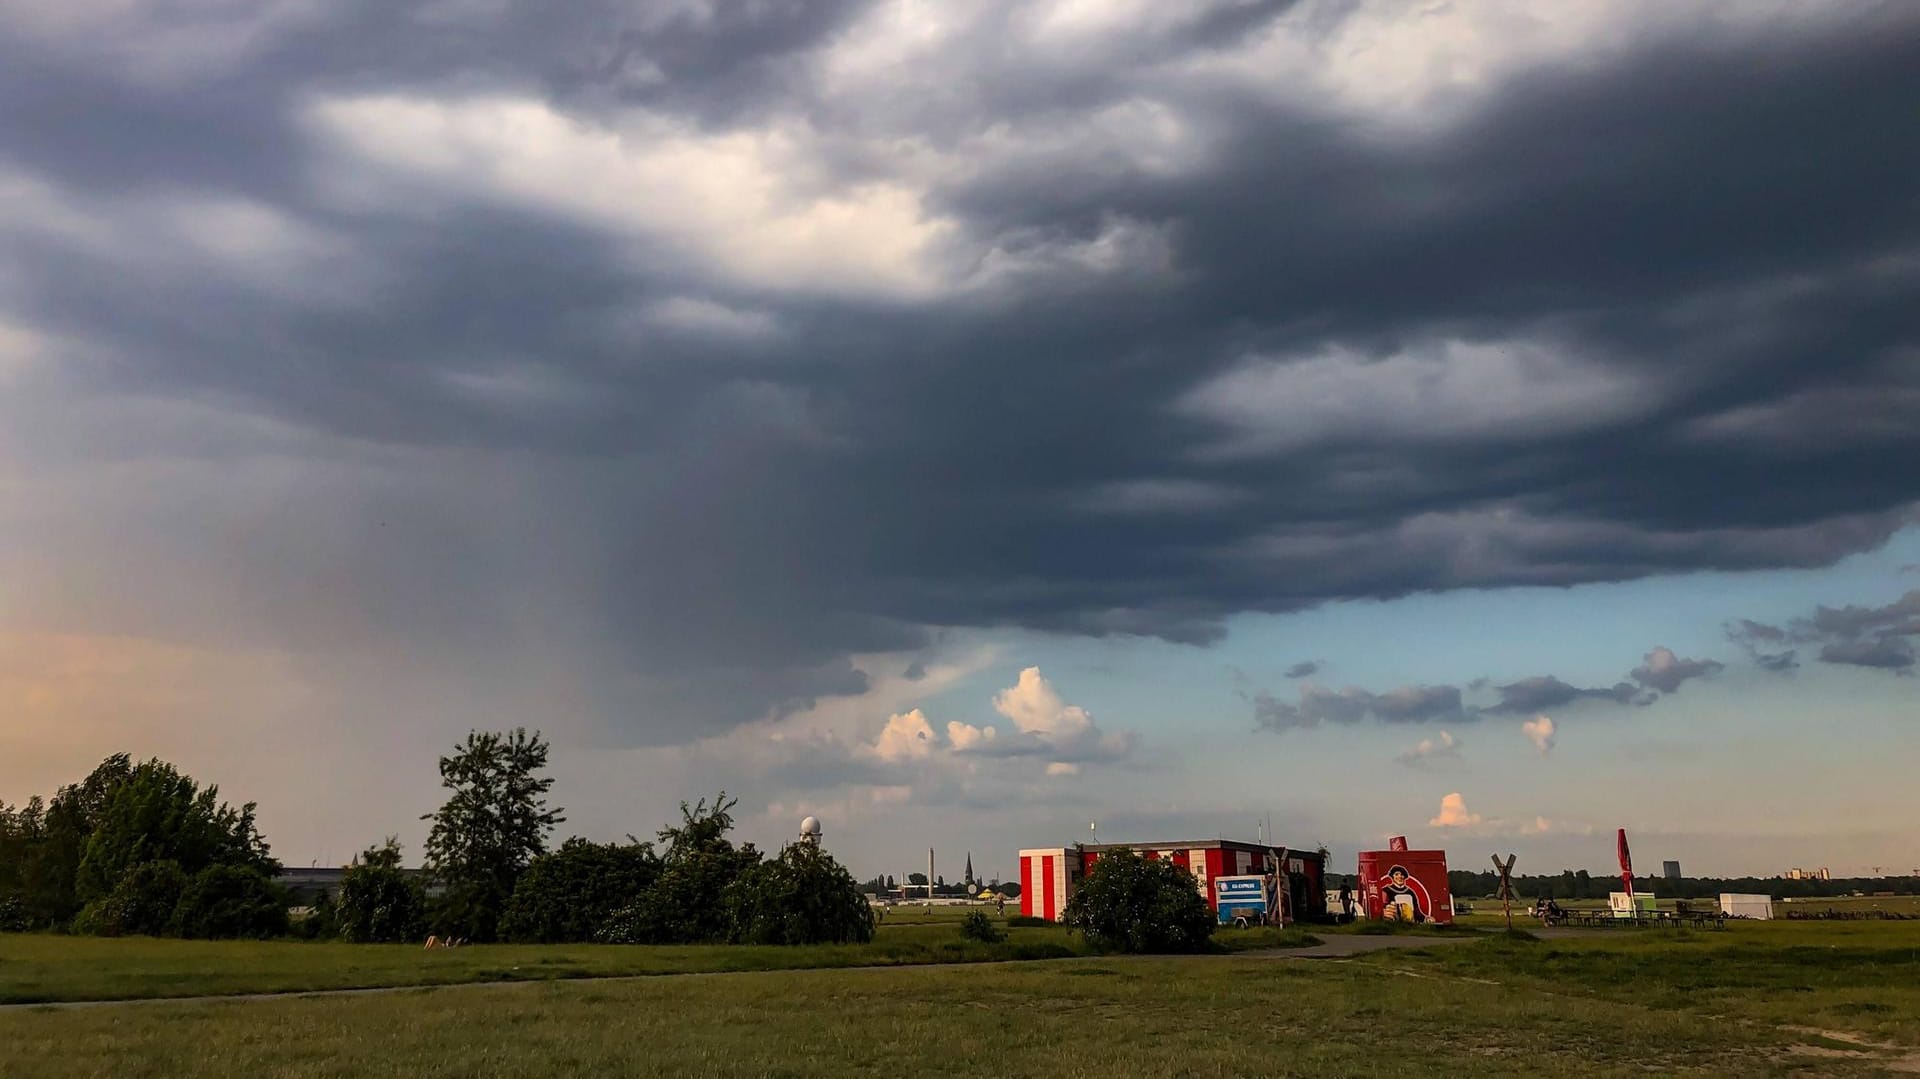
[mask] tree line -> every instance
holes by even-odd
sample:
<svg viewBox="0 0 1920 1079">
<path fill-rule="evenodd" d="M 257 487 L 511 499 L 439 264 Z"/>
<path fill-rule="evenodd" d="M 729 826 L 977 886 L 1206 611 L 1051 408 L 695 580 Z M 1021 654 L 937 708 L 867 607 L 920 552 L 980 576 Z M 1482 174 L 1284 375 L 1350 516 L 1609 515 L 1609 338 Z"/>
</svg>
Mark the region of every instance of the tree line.
<svg viewBox="0 0 1920 1079">
<path fill-rule="evenodd" d="M 860 884 L 864 892 L 876 895 L 885 895 L 899 891 L 900 886 L 893 875 L 878 875 Z M 935 878 L 933 893 L 935 897 L 963 898 L 969 895 L 965 882 L 948 882 L 942 874 Z M 1017 898 L 1022 894 L 1019 882 L 994 882 L 990 884 L 980 882 L 980 887 L 1010 898 Z M 922 894 L 927 882 L 926 873 L 912 872 L 907 875 L 908 887 L 914 890 L 913 894 Z"/>
<path fill-rule="evenodd" d="M 1836 878 L 1829 880 L 1803 880 L 1747 877 L 1733 878 L 1683 877 L 1675 879 L 1635 876 L 1635 890 L 1667 898 L 1715 898 L 1722 893 L 1767 894 L 1776 898 L 1831 897 L 1860 893 L 1891 892 L 1903 895 L 1920 894 L 1920 877 Z M 1516 894 L 1528 898 L 1605 900 L 1610 893 L 1624 890 L 1619 875 L 1594 875 L 1585 870 L 1568 870 L 1552 875 L 1517 875 L 1512 878 Z M 1448 873 L 1451 893 L 1464 898 L 1498 896 L 1499 886 L 1498 873 L 1455 870 Z"/>
<path fill-rule="evenodd" d="M 0 931 L 42 929 L 104 935 L 136 934 L 212 938 L 293 935 L 363 942 L 408 942 L 429 934 L 470 941 L 793 944 L 871 940 L 874 914 L 849 873 L 813 843 L 791 843 L 773 857 L 730 839 L 735 801 L 724 794 L 680 807 L 681 821 L 658 831 L 655 841 L 601 844 L 577 837 L 549 850 L 551 833 L 566 818 L 549 804 L 548 745 L 539 733 L 474 731 L 438 764 L 446 799 L 430 820 L 424 874 L 405 871 L 395 838 L 367 848 L 346 868 L 337 891 L 317 897 L 305 917 L 290 921 L 288 894 L 273 879 L 280 869 L 255 825 L 255 805 L 233 808 L 166 762 L 115 755 L 82 781 L 16 808 L 0 803 Z"/>
</svg>

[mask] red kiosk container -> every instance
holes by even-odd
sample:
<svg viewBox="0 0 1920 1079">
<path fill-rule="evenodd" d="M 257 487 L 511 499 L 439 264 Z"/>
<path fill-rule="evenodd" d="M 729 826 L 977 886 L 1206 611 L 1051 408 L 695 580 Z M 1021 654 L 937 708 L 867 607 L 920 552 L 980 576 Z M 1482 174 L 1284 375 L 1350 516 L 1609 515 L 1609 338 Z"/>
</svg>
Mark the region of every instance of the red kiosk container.
<svg viewBox="0 0 1920 1079">
<path fill-rule="evenodd" d="M 1409 850 L 1402 848 L 1393 850 L 1359 852 L 1358 872 L 1364 904 L 1364 916 L 1372 920 L 1399 920 L 1451 924 L 1453 915 L 1445 850 Z"/>
</svg>

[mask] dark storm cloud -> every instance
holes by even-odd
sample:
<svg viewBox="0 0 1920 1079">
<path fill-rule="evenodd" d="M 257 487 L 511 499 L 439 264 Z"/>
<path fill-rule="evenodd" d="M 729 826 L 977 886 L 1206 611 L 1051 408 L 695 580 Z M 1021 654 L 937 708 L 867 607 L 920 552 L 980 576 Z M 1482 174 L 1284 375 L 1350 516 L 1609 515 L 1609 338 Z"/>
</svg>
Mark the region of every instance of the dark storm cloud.
<svg viewBox="0 0 1920 1079">
<path fill-rule="evenodd" d="M 866 4 L 636 5 L 325 4 L 234 38 L 133 3 L 79 35 L 35 18 L 0 35 L 0 316 L 66 351 L 0 386 L 0 450 L 33 485 L 34 527 L 0 537 L 0 559 L 45 569 L 77 591 L 126 574 L 111 599 L 49 591 L 19 618 L 81 605 L 128 630 L 298 645 L 372 640 L 503 672 L 537 650 L 571 656 L 566 704 L 630 741 L 673 741 L 870 684 L 850 655 L 928 649 L 935 627 L 1000 627 L 1213 642 L 1230 614 L 1451 588 L 1618 580 L 1688 570 L 1817 566 L 1882 543 L 1920 500 L 1920 376 L 1909 351 L 1920 325 L 1920 152 L 1907 103 L 1920 98 L 1920 13 L 1898 4 L 1741 36 L 1651 35 L 1635 50 L 1517 68 L 1461 115 L 1392 134 L 1314 90 L 1256 92 L 1209 67 L 1278 24 L 1318 43 L 1357 13 L 1345 5 L 1219 4 L 1064 47 L 1028 40 L 1020 7 L 979 8 L 933 66 L 878 61 L 841 83 L 828 52 L 862 40 Z M 657 222 L 631 230 L 621 213 L 672 193 L 648 178 L 614 204 L 568 201 L 614 181 L 596 156 L 557 189 L 503 158 L 498 112 L 430 113 L 447 145 L 381 144 L 398 164 L 349 152 L 377 109 L 323 132 L 314 111 L 328 102 L 460 103 L 502 99 L 551 110 L 591 153 L 631 152 L 659 134 L 767 136 L 796 200 L 888 181 L 922 188 L 920 210 L 943 221 L 934 284 L 906 294 L 814 287 L 825 271 L 769 279 L 777 244 L 751 234 L 745 271 Z M 1268 728 L 1471 716 L 1454 686 L 1255 697 Z M 1838 610 L 1820 631 L 1839 662 L 1899 657 L 1896 625 Z M 1530 712 L 1583 698 L 1634 699 L 1633 685 L 1584 690 L 1545 676 L 1502 686 L 1492 711 Z"/>
</svg>

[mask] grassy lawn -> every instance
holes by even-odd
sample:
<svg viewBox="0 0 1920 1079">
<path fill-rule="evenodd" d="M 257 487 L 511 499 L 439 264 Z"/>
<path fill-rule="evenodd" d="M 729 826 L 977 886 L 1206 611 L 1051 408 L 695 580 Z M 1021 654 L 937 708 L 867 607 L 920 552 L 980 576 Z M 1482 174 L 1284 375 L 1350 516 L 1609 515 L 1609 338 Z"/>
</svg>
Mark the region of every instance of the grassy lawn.
<svg viewBox="0 0 1920 1079">
<path fill-rule="evenodd" d="M 0 935 L 0 1003 L 122 999 L 515 980 L 543 980 L 708 972 L 992 961 L 1058 957 L 1086 951 L 1079 938 L 1059 928 L 1009 929 L 1007 942 L 991 945 L 963 940 L 952 921 L 905 925 L 888 922 L 871 945 L 792 947 L 714 946 L 494 945 L 427 951 L 416 945 L 365 945 L 294 942 L 205 942 L 139 938 L 111 939 L 41 935 Z"/>
<path fill-rule="evenodd" d="M 1655 1009 L 1734 1018 L 1762 1025 L 1797 1024 L 1920 1045 L 1920 922 L 1785 922 L 1741 923 L 1724 931 L 1612 929 L 1566 938 L 1532 941 L 1492 938 L 1466 946 L 1368 957 L 1370 962 L 1392 969 L 1471 984 L 1488 979 L 1530 991 L 1586 1000 L 1639 1003 Z"/>
<path fill-rule="evenodd" d="M 0 1074 L 10 1079 L 170 1076 L 888 1075 L 910 1068 L 976 1068 L 997 1076 L 1318 1075 L 1872 1075 L 1920 1069 L 1920 923 L 1749 923 L 1724 932 L 1620 930 L 1549 940 L 1482 939 L 1312 963 L 1244 953 L 1173 959 L 1072 958 L 1059 962 L 905 968 L 900 963 L 989 958 L 1071 941 L 1060 929 L 1020 929 L 1006 946 L 962 944 L 952 923 L 889 924 L 872 947 L 843 949 L 542 947 L 503 946 L 428 953 L 415 948 L 0 937 L 0 987 L 18 996 L 100 997 L 192 992 L 545 979 L 545 984 L 251 1001 L 185 1002 L 0 1012 Z M 1249 950 L 1310 942 L 1300 930 L 1223 933 L 1225 948 Z M 583 982 L 598 975 L 743 970 L 727 976 Z M 777 969 L 886 964 L 893 969 Z"/>
<path fill-rule="evenodd" d="M 1703 1021 L 1699 1012 L 1600 999 L 1579 1003 L 1512 987 L 1400 976 L 1383 964 L 1302 962 L 1236 956 L 936 968 L 798 971 L 601 983 L 583 982 L 255 1002 L 185 1003 L 0 1013 L 7 1076 L 23 1079 L 194 1075 L 204 1077 L 698 1075 L 885 1076 L 926 1068 L 1001 1076 L 1439 1075 L 1870 1074 L 1886 1057 L 1767 1025 Z"/>
<path fill-rule="evenodd" d="M 1815 898 L 1799 898 L 1776 901 L 1774 907 L 1776 917 L 1784 918 L 1790 913 L 1813 915 L 1830 910 L 1844 913 L 1878 911 L 1901 914 L 1910 917 L 1920 917 L 1920 896 L 1858 896 Z"/>
<path fill-rule="evenodd" d="M 725 946 L 488 945 L 429 951 L 415 945 L 362 945 L 298 942 L 205 942 L 145 938 L 109 939 L 44 935 L 0 935 L 0 1004 L 149 998 L 506 981 L 531 981 L 690 973 L 1012 961 L 1060 958 L 1089 952 L 1079 936 L 1055 927 L 1003 928 L 1009 939 L 992 945 L 962 939 L 953 908 L 934 908 L 929 918 L 890 916 L 871 945 L 797 947 Z M 1222 930 L 1215 938 L 1219 950 L 1232 952 L 1307 947 L 1320 939 L 1300 929 Z"/>
</svg>

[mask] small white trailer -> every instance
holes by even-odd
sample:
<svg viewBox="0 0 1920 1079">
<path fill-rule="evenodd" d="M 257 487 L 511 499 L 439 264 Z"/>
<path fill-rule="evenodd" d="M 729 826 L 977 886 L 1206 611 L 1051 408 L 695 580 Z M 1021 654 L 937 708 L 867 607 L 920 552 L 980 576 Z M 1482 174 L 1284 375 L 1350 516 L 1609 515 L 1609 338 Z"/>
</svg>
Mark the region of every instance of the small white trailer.
<svg viewBox="0 0 1920 1079">
<path fill-rule="evenodd" d="M 1723 914 L 1731 917 L 1761 920 L 1769 920 L 1773 918 L 1772 898 L 1768 895 L 1764 894 L 1722 893 L 1719 897 L 1720 909 Z"/>
</svg>

